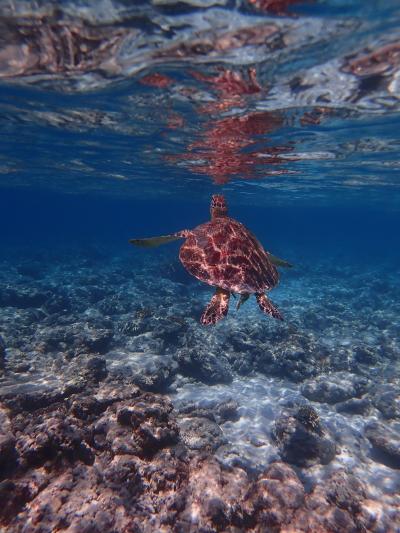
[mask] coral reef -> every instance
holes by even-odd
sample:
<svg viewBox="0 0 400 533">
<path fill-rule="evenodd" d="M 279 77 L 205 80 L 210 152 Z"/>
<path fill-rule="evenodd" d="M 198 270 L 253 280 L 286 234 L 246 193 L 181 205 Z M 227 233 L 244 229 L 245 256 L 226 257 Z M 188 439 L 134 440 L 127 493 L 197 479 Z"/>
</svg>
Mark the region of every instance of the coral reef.
<svg viewBox="0 0 400 533">
<path fill-rule="evenodd" d="M 318 415 L 314 409 L 310 407 L 304 406 L 294 412 L 286 411 L 282 413 L 275 423 L 272 434 L 274 440 L 279 448 L 282 459 L 289 463 L 305 467 L 311 466 L 317 462 L 324 464 L 328 464 L 334 457 L 336 453 L 336 447 L 334 442 L 329 437 L 326 430 L 322 428 Z"/>
<path fill-rule="evenodd" d="M 207 288 L 179 273 L 173 256 L 159 256 L 149 261 L 119 255 L 110 259 L 100 253 L 61 255 L 61 251 L 41 261 L 9 257 L 0 273 L 0 465 L 1 525 L 5 531 L 37 532 L 52 531 L 114 532 L 193 531 L 215 532 L 314 531 L 390 531 L 400 526 L 398 423 L 400 346 L 397 341 L 399 281 L 394 270 L 386 272 L 384 288 L 377 272 L 352 270 L 347 284 L 341 271 L 322 263 L 305 272 L 299 292 L 297 272 L 290 273 L 274 299 L 288 318 L 282 325 L 265 319 L 254 305 L 247 304 L 213 329 L 200 327 L 198 317 L 210 297 Z M 370 322 L 364 311 L 365 301 L 377 319 Z"/>
<path fill-rule="evenodd" d="M 371 509 L 363 483 L 343 470 L 337 471 L 308 494 L 293 468 L 281 462 L 274 462 L 255 478 L 239 468 L 223 468 L 213 456 L 210 448 L 219 445 L 221 430 L 210 433 L 208 425 L 216 424 L 205 418 L 190 418 L 202 423 L 192 431 L 181 419 L 180 431 L 170 402 L 164 396 L 143 392 L 128 383 L 107 382 L 79 394 L 72 394 L 60 401 L 49 398 L 47 404 L 36 410 L 33 406 L 23 411 L 3 407 L 1 411 L 0 464 L 0 492 L 1 496 L 0 523 L 6 530 L 18 532 L 38 532 L 59 530 L 91 532 L 131 531 L 147 533 L 153 531 L 248 531 L 260 533 L 266 530 L 275 531 L 376 531 L 377 516 Z M 194 434 L 209 434 L 209 446 L 204 446 Z M 192 449 L 204 451 L 194 455 Z M 381 527 L 389 526 L 389 522 L 382 522 Z M 391 515 L 391 521 L 400 517 Z"/>
</svg>

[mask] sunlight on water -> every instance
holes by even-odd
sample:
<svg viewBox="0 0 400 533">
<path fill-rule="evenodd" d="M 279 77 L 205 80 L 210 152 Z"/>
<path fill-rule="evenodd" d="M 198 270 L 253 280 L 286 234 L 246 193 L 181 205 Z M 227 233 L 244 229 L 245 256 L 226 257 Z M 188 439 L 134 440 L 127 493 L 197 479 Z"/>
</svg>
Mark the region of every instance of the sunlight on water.
<svg viewBox="0 0 400 533">
<path fill-rule="evenodd" d="M 3 146 L 1 168 L 2 184 L 24 186 L 35 184 L 65 190 L 94 190 L 125 194 L 152 193 L 162 179 L 162 192 L 183 192 L 190 182 L 201 195 L 205 182 L 242 188 L 243 179 L 254 183 L 247 191 L 255 196 L 266 185 L 278 198 L 287 191 L 299 197 L 318 198 L 341 190 L 347 198 L 376 196 L 391 202 L 393 189 L 397 189 L 399 109 L 400 50 L 398 30 L 399 12 L 397 2 L 342 3 L 243 1 L 234 10 L 229 2 L 191 2 L 89 3 L 3 2 L 0 59 L 0 76 L 4 83 L 0 95 L 0 106 Z"/>
</svg>

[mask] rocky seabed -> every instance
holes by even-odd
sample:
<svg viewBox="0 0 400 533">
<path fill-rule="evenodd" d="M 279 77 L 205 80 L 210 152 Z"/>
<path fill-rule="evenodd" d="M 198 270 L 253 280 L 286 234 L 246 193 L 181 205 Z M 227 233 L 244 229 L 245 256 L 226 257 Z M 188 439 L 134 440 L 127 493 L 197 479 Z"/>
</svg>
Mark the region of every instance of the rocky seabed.
<svg viewBox="0 0 400 533">
<path fill-rule="evenodd" d="M 79 533 L 134 532 L 283 532 L 363 532 L 400 532 L 400 405 L 399 374 L 400 290 L 398 270 L 389 264 L 372 271 L 355 266 L 332 267 L 333 261 L 317 261 L 287 273 L 270 297 L 286 317 L 283 325 L 263 316 L 251 300 L 236 313 L 233 306 L 228 318 L 213 328 L 203 328 L 197 321 L 212 291 L 188 278 L 175 258 L 167 253 L 148 256 L 113 254 L 97 249 L 86 251 L 61 250 L 46 254 L 16 253 L 0 261 L 0 530 L 5 532 L 42 533 L 62 531 Z"/>
</svg>

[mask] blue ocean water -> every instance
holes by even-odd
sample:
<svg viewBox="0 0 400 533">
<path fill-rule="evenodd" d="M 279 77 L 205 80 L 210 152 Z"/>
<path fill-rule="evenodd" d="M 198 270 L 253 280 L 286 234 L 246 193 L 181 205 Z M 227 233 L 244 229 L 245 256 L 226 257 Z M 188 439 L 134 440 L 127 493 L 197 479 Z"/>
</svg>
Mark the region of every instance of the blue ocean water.
<svg viewBox="0 0 400 533">
<path fill-rule="evenodd" d="M 221 531 L 400 532 L 400 237 L 400 138 L 400 7 L 397 1 L 286 0 L 84 1 L 0 1 L 0 493 L 5 502 L 0 518 L 4 531 L 201 532 Z M 285 318 L 283 323 L 261 313 L 253 296 L 237 310 L 233 294 L 227 316 L 211 327 L 199 321 L 215 290 L 187 273 L 178 258 L 181 240 L 150 249 L 132 247 L 128 239 L 165 235 L 209 221 L 211 195 L 223 194 L 230 214 L 252 231 L 269 252 L 294 264 L 292 269 L 279 268 L 280 282 L 267 294 Z M 52 500 L 62 492 L 62 505 Z"/>
</svg>

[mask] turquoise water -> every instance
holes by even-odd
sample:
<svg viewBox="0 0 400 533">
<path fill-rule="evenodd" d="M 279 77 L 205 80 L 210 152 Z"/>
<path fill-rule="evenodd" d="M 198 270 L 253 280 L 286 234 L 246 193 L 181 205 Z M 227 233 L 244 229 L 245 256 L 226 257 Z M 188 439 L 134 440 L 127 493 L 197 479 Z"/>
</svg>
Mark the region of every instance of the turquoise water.
<svg viewBox="0 0 400 533">
<path fill-rule="evenodd" d="M 226 0 L 115 2 L 0 2 L 0 424 L 0 492 L 6 503 L 0 517 L 4 531 L 194 531 L 230 531 L 391 532 L 400 530 L 400 393 L 399 174 L 400 162 L 400 2 Z M 293 264 L 291 269 L 280 269 L 280 282 L 268 295 L 284 316 L 283 323 L 261 313 L 253 297 L 238 310 L 232 295 L 228 316 L 207 328 L 198 321 L 215 290 L 187 273 L 178 258 L 181 241 L 150 249 L 133 248 L 128 239 L 169 234 L 208 221 L 211 195 L 224 194 L 231 215 L 251 230 L 267 250 Z M 130 434 L 111 433 L 104 441 L 124 444 L 99 445 L 94 436 L 99 426 L 113 428 L 115 413 L 135 401 L 126 395 L 137 386 L 150 394 L 141 400 L 144 406 L 156 393 L 171 404 L 172 416 L 180 433 L 154 454 L 127 451 Z M 251 501 L 259 475 L 275 464 L 286 471 L 271 476 L 304 492 L 297 505 L 277 487 L 278 504 L 270 491 L 258 505 Z M 120 491 L 126 480 L 111 481 L 110 468 L 121 463 L 134 456 L 136 477 L 128 496 Z M 161 490 L 147 471 L 179 470 L 181 447 L 185 449 L 185 475 Z M 65 492 L 64 508 L 49 503 L 73 468 L 78 472 Z M 45 446 L 40 444 L 58 415 L 67 420 L 68 429 L 59 429 Z M 172 493 L 180 502 L 169 519 L 162 520 Z M 88 501 L 102 505 L 108 520 L 91 510 L 81 513 Z M 92 436 L 82 435 L 78 420 L 84 420 Z M 81 401 L 90 414 L 76 414 Z M 96 411 L 92 400 L 109 402 Z M 210 482 L 206 491 L 197 467 Z"/>
</svg>

